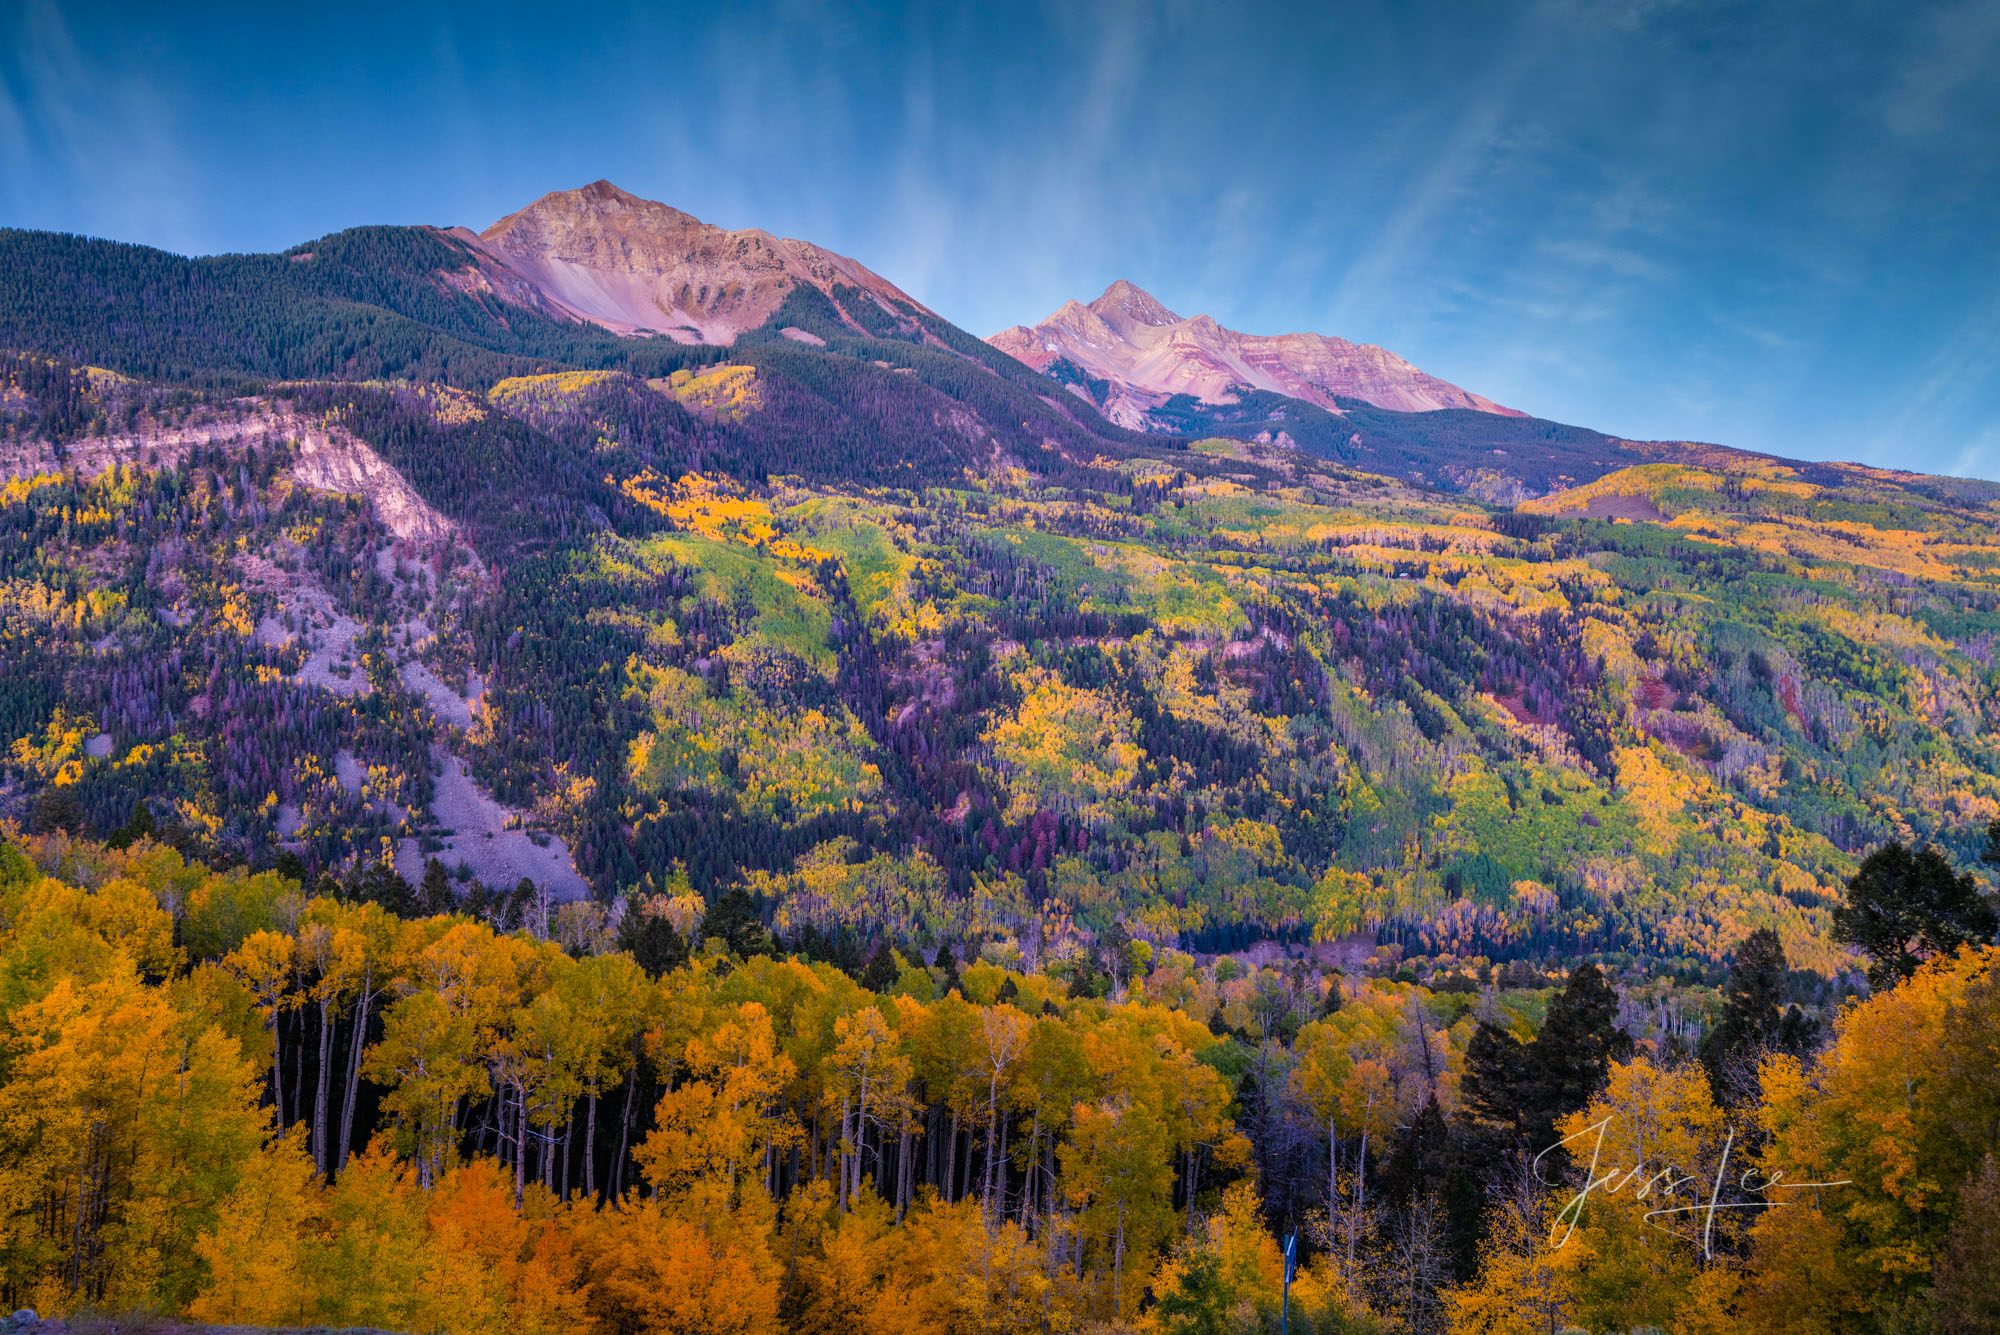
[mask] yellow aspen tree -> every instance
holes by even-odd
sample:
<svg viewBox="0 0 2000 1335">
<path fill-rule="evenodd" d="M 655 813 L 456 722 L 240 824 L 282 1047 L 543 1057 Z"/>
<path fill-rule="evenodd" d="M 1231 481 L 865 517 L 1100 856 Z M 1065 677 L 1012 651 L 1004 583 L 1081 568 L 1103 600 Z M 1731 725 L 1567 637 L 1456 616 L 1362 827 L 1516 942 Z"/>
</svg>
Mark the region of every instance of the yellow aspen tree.
<svg viewBox="0 0 2000 1335">
<path fill-rule="evenodd" d="M 441 1240 L 458 1255 L 454 1266 L 460 1277 L 479 1281 L 467 1291 L 480 1318 L 498 1310 L 502 1329 L 522 1335 L 550 1335 L 588 1322 L 577 1286 L 580 1268 L 562 1236 L 569 1216 L 548 1194 L 537 1191 L 524 1212 L 516 1207 L 512 1187 L 492 1158 L 477 1158 L 450 1171 L 425 1202 L 425 1220 L 434 1248 Z"/>
<path fill-rule="evenodd" d="M 939 1331 L 989 1331 L 999 1335 L 1029 1335 L 1076 1329 L 1071 1293 L 1050 1274 L 1044 1245 L 1010 1220 L 990 1227 L 976 1201 L 947 1202 L 928 1192 L 912 1208 L 902 1224 L 884 1233 L 880 1286 L 854 1328 L 871 1335 L 924 1335 Z"/>
<path fill-rule="evenodd" d="M 931 1104 L 943 1104 L 949 1113 L 935 1184 L 947 1201 L 961 1196 L 956 1186 L 959 1176 L 958 1141 L 971 1113 L 983 1099 L 986 1083 L 979 1078 L 977 1009 L 955 993 L 933 1003 L 925 1012 L 925 1022 L 911 1040 L 917 1074 Z M 968 1151 L 963 1162 L 968 1169 L 971 1156 Z"/>
<path fill-rule="evenodd" d="M 456 1146 L 457 1112 L 462 1099 L 484 1097 L 492 1091 L 480 1055 L 477 1030 L 470 1014 L 456 1013 L 437 992 L 424 989 L 402 998 L 385 1012 L 383 1037 L 368 1049 L 362 1070 L 368 1077 L 389 1087 L 382 1100 L 382 1111 L 395 1119 L 397 1140 L 417 1167 L 419 1184 L 427 1189 L 441 1177 Z"/>
<path fill-rule="evenodd" d="M 836 1042 L 829 1065 L 836 1076 L 842 1107 L 841 1129 L 843 1166 L 841 1200 L 843 1212 L 852 1210 L 861 1193 L 866 1128 L 894 1108 L 909 1077 L 908 1061 L 901 1054 L 898 1039 L 879 1009 L 868 1004 L 836 1019 L 834 1025 Z"/>
<path fill-rule="evenodd" d="M 1489 1213 L 1487 1236 L 1481 1247 L 1475 1280 L 1445 1294 L 1446 1324 L 1450 1335 L 1556 1335 L 1569 1326 L 1575 1300 L 1572 1283 L 1575 1264 L 1589 1243 L 1573 1240 L 1565 1247 L 1553 1247 L 1549 1238 L 1560 1206 L 1552 1197 L 1518 1190 Z"/>
<path fill-rule="evenodd" d="M 447 1217 L 430 1222 L 423 1252 L 423 1270 L 416 1286 L 417 1301 L 414 1308 L 410 1335 L 507 1335 L 506 1297 L 497 1277 L 482 1258 L 478 1247 L 458 1222 Z"/>
<path fill-rule="evenodd" d="M 521 1207 L 530 1138 L 538 1138 L 542 1143 L 543 1185 L 551 1185 L 558 1127 L 568 1120 L 568 1110 L 581 1094 L 583 1068 L 588 1060 L 592 1037 L 583 1022 L 569 1010 L 561 994 L 551 988 L 512 1013 L 507 1031 L 488 1053 L 496 1089 L 512 1093 L 515 1107 L 515 1206 Z"/>
<path fill-rule="evenodd" d="M 829 1227 L 813 1228 L 789 1285 L 787 1305 L 790 1335 L 843 1335 L 863 1329 L 867 1315 L 892 1268 L 892 1215 L 889 1203 L 871 1192 L 860 1197 L 851 1208 L 838 1213 Z M 806 1212 L 825 1214 L 826 1184 L 820 1180 L 798 1194 L 798 1204 Z M 816 1221 L 796 1220 L 792 1227 L 809 1226 Z"/>
<path fill-rule="evenodd" d="M 735 1200 L 742 1167 L 766 1148 L 789 1144 L 789 1130 L 773 1111 L 774 1101 L 795 1072 L 790 1059 L 778 1051 L 768 1013 L 760 1003 L 745 1002 L 710 1034 L 691 1039 L 686 1058 L 693 1077 L 661 1096 L 655 1130 L 633 1153 L 645 1175 L 658 1191 L 677 1196 L 699 1189 L 706 1201 L 721 1207 Z"/>
<path fill-rule="evenodd" d="M 311 1147 L 314 1163 L 323 1177 L 333 1165 L 329 1113 L 333 1084 L 333 1042 L 335 1025 L 364 976 L 367 960 L 367 942 L 356 931 L 314 917 L 312 910 L 326 901 L 314 901 L 296 938 L 297 958 L 310 982 L 300 1004 L 310 1003 L 316 1008 L 319 1022 L 316 1061 L 316 1078 L 311 1123 Z"/>
<path fill-rule="evenodd" d="M 190 1318 L 216 1325 L 295 1326 L 310 1324 L 316 1315 L 319 1297 L 305 1255 L 308 1232 L 319 1219 L 323 1204 L 316 1166 L 304 1151 L 305 1127 L 297 1127 L 291 1133 L 275 1138 L 249 1160 L 239 1186 L 222 1204 L 214 1225 L 197 1238 L 194 1251 L 208 1267 L 208 1279 L 187 1310 Z"/>
<path fill-rule="evenodd" d="M 557 978 L 554 990 L 581 1027 L 584 1046 L 578 1073 L 585 1103 L 583 1161 L 583 1193 L 593 1199 L 597 1196 L 596 1145 L 598 1103 L 606 1090 L 618 1083 L 635 1060 L 635 1040 L 644 1027 L 651 990 L 643 971 L 629 955 L 606 954 L 587 957 Z"/>
<path fill-rule="evenodd" d="M 1159 1057 L 1166 1067 L 1161 1080 L 1170 1131 L 1182 1166 L 1186 1229 L 1192 1233 L 1195 1219 L 1195 1192 L 1200 1156 L 1205 1150 L 1224 1168 L 1236 1168 L 1248 1162 L 1252 1148 L 1227 1115 L 1235 1094 L 1219 1072 L 1197 1059 L 1197 1050 L 1213 1040 L 1207 1029 L 1170 1010 L 1163 1015 L 1166 1025 Z"/>
<path fill-rule="evenodd" d="M 333 907 L 335 930 L 348 932 L 361 943 L 358 970 L 351 987 L 352 1032 L 345 1064 L 339 1122 L 331 1169 L 337 1174 L 345 1168 L 352 1147 L 357 1098 L 371 1017 L 378 1002 L 395 988 L 416 935 L 380 905 L 371 903 Z M 352 969 L 358 966 L 350 959 L 345 966 Z"/>
<path fill-rule="evenodd" d="M 1834 1019 L 1834 1039 L 1811 1070 L 1784 1054 L 1767 1058 L 1759 1072 L 1765 1097 L 1757 1115 L 1766 1139 L 1758 1161 L 1763 1175 L 1782 1174 L 1784 1184 L 1845 1183 L 1837 1187 L 1775 1186 L 1769 1194 L 1788 1203 L 1759 1217 L 1752 1230 L 1751 1259 L 1740 1302 L 1745 1313 L 1803 1331 L 1848 1329 L 1889 1320 L 1921 1297 L 1957 1210 L 1959 1188 L 1989 1146 L 1990 1126 L 1980 1114 L 2000 1100 L 1981 1055 L 2000 1016 L 2000 997 L 1989 980 L 2000 949 L 1968 947 L 1957 955 L 1933 959 L 1902 984 L 1850 1005 Z M 1803 1296 L 1797 1270 L 1807 1266 L 1820 1283 Z"/>
<path fill-rule="evenodd" d="M 665 1210 L 660 1202 L 643 1200 L 623 1210 L 580 1215 L 577 1236 L 589 1312 L 598 1329 L 631 1332 L 635 1335 L 680 1335 L 698 1331 L 708 1335 L 775 1335 L 778 1331 L 779 1269 L 763 1239 L 744 1240 L 724 1230 L 705 1230 L 699 1221 Z"/>
<path fill-rule="evenodd" d="M 1081 1211 L 1080 1225 L 1108 1256 L 1111 1281 L 1110 1320 L 1123 1320 L 1125 1301 L 1124 1279 L 1129 1255 L 1147 1256 L 1171 1215 L 1170 1195 L 1173 1179 L 1169 1138 L 1157 1110 L 1123 1090 L 1096 1102 L 1077 1105 L 1071 1139 L 1062 1152 L 1064 1188 L 1070 1203 Z"/>
<path fill-rule="evenodd" d="M 272 1037 L 272 1096 L 280 1132 L 288 1129 L 290 1122 L 283 1095 L 283 1047 L 280 1017 L 299 1003 L 294 988 L 297 955 L 296 943 L 291 937 L 267 930 L 259 930 L 252 933 L 222 960 L 223 967 L 240 981 L 254 999 Z"/>
<path fill-rule="evenodd" d="M 328 1326 L 407 1330 L 416 1326 L 429 1236 L 423 1198 L 403 1160 L 386 1144 L 377 1144 L 356 1155 L 337 1177 L 323 1204 L 325 1234 L 305 1256 L 316 1275 L 320 1321 Z"/>
<path fill-rule="evenodd" d="M 1302 1027 L 1294 1047 L 1293 1091 L 1328 1131 L 1328 1208 L 1330 1221 L 1342 1212 L 1340 1181 L 1341 1146 L 1346 1139 L 1358 1138 L 1359 1148 L 1346 1209 L 1345 1245 L 1348 1265 L 1354 1265 L 1366 1207 L 1365 1192 L 1368 1146 L 1372 1137 L 1384 1135 L 1396 1125 L 1399 1112 L 1398 1095 L 1387 1053 L 1393 1047 L 1399 1019 L 1392 1006 L 1373 1006 L 1356 1000 L 1329 1017 Z"/>
<path fill-rule="evenodd" d="M 1198 1232 L 1186 1239 L 1155 1275 L 1151 1287 L 1162 1307 L 1222 1315 L 1236 1329 L 1252 1330 L 1268 1324 L 1278 1311 L 1283 1280 L 1283 1255 L 1262 1217 L 1262 1207 L 1254 1185 L 1241 1181 L 1224 1190 L 1219 1208 Z"/>
<path fill-rule="evenodd" d="M 984 1008 L 979 1013 L 976 1035 L 981 1062 L 988 1086 L 985 1117 L 987 1133 L 985 1151 L 982 1202 L 989 1219 L 994 1212 L 993 1199 L 996 1179 L 1004 1186 L 1005 1177 L 1001 1169 L 997 1134 L 1003 1119 L 1002 1094 L 1010 1075 L 1024 1056 L 1032 1025 L 1027 1017 L 1011 1006 L 1002 1004 Z"/>
<path fill-rule="evenodd" d="M 93 983 L 59 978 L 46 997 L 21 1007 L 11 1018 L 11 1058 L 0 1091 L 0 1264 L 10 1288 L 33 1295 L 39 1308 L 61 1313 L 81 1303 L 177 1310 L 193 1296 L 197 1275 L 193 1241 L 214 1219 L 270 1123 L 257 1104 L 256 1077 L 235 1043 L 200 1015 L 183 1015 L 168 1004 L 166 991 L 140 982 L 120 955 L 115 971 Z"/>
<path fill-rule="evenodd" d="M 1060 1018 L 1044 1015 L 1035 1019 L 1020 1072 L 1013 1084 L 1013 1097 L 1029 1119 L 1029 1138 L 1023 1164 L 1027 1170 L 1027 1200 L 1023 1214 L 1038 1221 L 1059 1204 L 1054 1167 L 1055 1149 L 1072 1122 L 1075 1106 L 1093 1092 L 1092 1072 L 1084 1048 L 1074 1029 Z"/>
<path fill-rule="evenodd" d="M 171 977 L 182 967 L 184 952 L 174 943 L 172 920 L 145 884 L 119 875 L 96 887 L 76 903 L 84 924 L 115 950 L 125 954 L 144 978 L 159 979 Z"/>
<path fill-rule="evenodd" d="M 1747 1220 L 1738 1186 L 1750 1161 L 1722 1110 L 1714 1104 L 1706 1074 L 1695 1064 L 1664 1070 L 1643 1057 L 1612 1066 L 1606 1088 L 1583 1109 L 1559 1121 L 1556 1129 L 1583 1179 L 1559 1204 L 1555 1238 L 1584 1260 L 1572 1270 L 1573 1316 L 1588 1328 L 1679 1327 L 1706 1265 L 1725 1265 Z"/>
</svg>

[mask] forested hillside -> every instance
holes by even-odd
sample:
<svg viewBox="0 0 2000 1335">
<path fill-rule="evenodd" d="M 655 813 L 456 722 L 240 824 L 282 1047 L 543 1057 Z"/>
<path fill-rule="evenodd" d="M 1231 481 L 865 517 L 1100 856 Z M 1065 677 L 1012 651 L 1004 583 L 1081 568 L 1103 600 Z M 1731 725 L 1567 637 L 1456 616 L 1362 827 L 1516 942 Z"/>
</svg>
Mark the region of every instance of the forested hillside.
<svg viewBox="0 0 2000 1335">
<path fill-rule="evenodd" d="M 1936 842 L 1967 863 L 2000 803 L 1994 760 L 1995 501 L 1989 487 L 1818 465 L 1812 472 L 1719 450 L 1707 465 L 1647 464 L 1514 512 L 1330 466 L 1291 450 L 1223 441 L 1115 454 L 1052 445 L 1021 457 L 983 442 L 893 452 L 828 403 L 866 401 L 867 421 L 920 420 L 931 387 L 892 366 L 821 384 L 747 359 L 642 380 L 615 370 L 506 377 L 477 394 L 442 385 L 315 382 L 251 397 L 201 394 L 16 357 L 0 570 L 7 591 L 5 719 L 18 815 L 32 828 L 168 830 L 186 852 L 315 874 L 392 854 L 413 883 L 434 854 L 458 884 L 514 885 L 467 847 L 552 837 L 599 901 L 680 884 L 707 898 L 741 887 L 774 931 L 852 961 L 878 941 L 1017 940 L 1033 960 L 1112 931 L 1211 952 L 1267 939 L 1446 975 L 1476 961 L 1573 956 L 1716 977 L 1738 937 L 1770 926 L 1802 968 L 1840 975 L 1827 912 L 1860 853 L 1891 839 Z M 1590 519 L 1608 504 L 1651 520 Z M 959 361 L 1003 397 L 1013 384 Z"/>
<path fill-rule="evenodd" d="M 176 385 L 254 390 L 274 381 L 326 378 L 423 380 L 482 390 L 505 376 L 562 370 L 620 369 L 643 379 L 735 358 L 766 364 L 768 375 L 793 380 L 872 428 L 883 446 L 896 436 L 950 429 L 965 436 L 975 423 L 869 418 L 875 399 L 899 396 L 867 371 L 899 369 L 985 419 L 977 425 L 1012 445 L 1016 432 L 1053 433 L 1051 443 L 1128 437 L 1077 400 L 1050 402 L 1047 380 L 914 305 L 895 312 L 869 294 L 836 284 L 831 297 L 811 288 L 796 289 L 761 329 L 746 332 L 735 349 L 680 344 L 660 337 L 622 338 L 542 309 L 533 293 L 517 291 L 477 249 L 452 234 L 424 227 L 365 227 L 338 233 L 278 254 L 186 258 L 140 246 L 48 233 L 0 228 L 0 349 L 30 351 Z M 930 398 L 925 411 L 934 420 L 943 410 Z"/>
</svg>

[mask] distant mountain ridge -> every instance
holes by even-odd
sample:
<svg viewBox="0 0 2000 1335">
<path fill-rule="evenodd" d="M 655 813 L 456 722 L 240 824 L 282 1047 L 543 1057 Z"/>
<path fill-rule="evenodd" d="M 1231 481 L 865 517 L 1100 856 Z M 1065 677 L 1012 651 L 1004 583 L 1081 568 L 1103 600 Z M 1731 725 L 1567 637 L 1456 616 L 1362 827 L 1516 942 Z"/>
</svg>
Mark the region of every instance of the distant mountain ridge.
<svg viewBox="0 0 2000 1335">
<path fill-rule="evenodd" d="M 1164 428 L 1152 414 L 1177 396 L 1186 395 L 1207 404 L 1236 404 L 1242 387 L 1276 393 L 1338 413 L 1342 397 L 1400 412 L 1466 409 L 1516 418 L 1525 414 L 1430 375 L 1386 349 L 1311 332 L 1264 336 L 1229 330 L 1209 316 L 1180 317 L 1138 286 L 1121 278 L 1088 305 L 1071 300 L 1035 326 L 1014 326 L 990 337 L 989 343 L 1026 364 L 1056 374 L 1121 425 L 1143 430 Z M 1094 394 L 1092 380 L 1106 383 Z"/>
</svg>

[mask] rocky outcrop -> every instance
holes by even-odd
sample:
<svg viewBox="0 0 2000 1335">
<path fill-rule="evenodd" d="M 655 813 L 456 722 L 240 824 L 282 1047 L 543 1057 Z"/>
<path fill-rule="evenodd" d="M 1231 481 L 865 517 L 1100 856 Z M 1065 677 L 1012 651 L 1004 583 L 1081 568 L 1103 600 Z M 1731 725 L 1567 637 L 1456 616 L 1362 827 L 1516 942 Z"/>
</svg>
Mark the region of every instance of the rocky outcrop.
<svg viewBox="0 0 2000 1335">
<path fill-rule="evenodd" d="M 422 544 L 464 541 L 453 523 L 427 503 L 405 478 L 370 446 L 339 427 L 284 410 L 283 406 L 260 400 L 245 400 L 239 412 L 180 426 L 86 438 L 68 443 L 61 451 L 44 439 L 16 441 L 0 446 L 0 480 L 73 470 L 88 477 L 126 462 L 148 468 L 178 466 L 194 449 L 244 447 L 272 441 L 293 441 L 297 450 L 288 474 L 296 483 L 314 490 L 363 497 L 379 519 L 398 538 Z"/>
<path fill-rule="evenodd" d="M 401 474 L 371 447 L 343 430 L 307 426 L 302 423 L 295 424 L 299 449 L 289 473 L 296 482 L 314 490 L 359 496 L 368 500 L 378 519 L 399 538 L 425 545 L 458 540 L 457 528 L 423 499 Z"/>
<path fill-rule="evenodd" d="M 1337 411 L 1337 397 L 1353 398 L 1396 411 L 1412 412 L 1454 408 L 1517 416 L 1523 414 L 1427 374 L 1389 350 L 1314 333 L 1258 336 L 1227 329 L 1205 314 L 1185 319 L 1133 284 L 1120 279 L 1089 305 L 1071 300 L 1036 326 L 1014 326 L 988 339 L 994 347 L 1039 370 L 1062 360 L 1090 379 L 1110 382 L 1103 407 L 1108 416 L 1126 426 L 1144 427 L 1147 412 L 1177 394 L 1187 394 L 1208 403 L 1235 403 L 1237 387 L 1268 390 Z"/>
<path fill-rule="evenodd" d="M 184 426 L 73 440 L 59 452 L 45 440 L 24 440 L 0 446 L 0 481 L 73 470 L 90 477 L 122 464 L 137 464 L 143 468 L 174 468 L 196 450 L 243 448 L 276 440 L 294 442 L 298 450 L 287 476 L 312 491 L 362 497 L 392 534 L 416 544 L 463 541 L 455 525 L 433 509 L 375 449 L 344 431 L 259 400 L 246 400 L 242 412 Z"/>
</svg>

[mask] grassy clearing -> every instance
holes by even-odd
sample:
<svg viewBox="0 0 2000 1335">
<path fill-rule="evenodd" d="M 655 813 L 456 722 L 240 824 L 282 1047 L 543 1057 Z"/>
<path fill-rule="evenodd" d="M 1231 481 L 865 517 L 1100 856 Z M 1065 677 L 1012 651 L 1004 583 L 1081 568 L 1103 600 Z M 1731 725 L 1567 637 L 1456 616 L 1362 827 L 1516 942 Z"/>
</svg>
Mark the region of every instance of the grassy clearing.
<svg viewBox="0 0 2000 1335">
<path fill-rule="evenodd" d="M 650 554 L 657 553 L 701 572 L 703 594 L 724 605 L 751 609 L 753 620 L 741 642 L 752 647 L 760 644 L 792 654 L 830 676 L 835 668 L 835 655 L 828 643 L 832 613 L 825 599 L 802 577 L 775 558 L 742 544 L 722 542 L 690 534 L 672 534 L 651 538 L 641 549 Z"/>
</svg>

